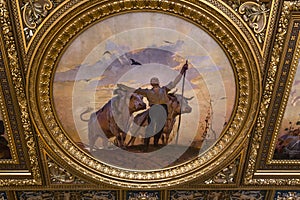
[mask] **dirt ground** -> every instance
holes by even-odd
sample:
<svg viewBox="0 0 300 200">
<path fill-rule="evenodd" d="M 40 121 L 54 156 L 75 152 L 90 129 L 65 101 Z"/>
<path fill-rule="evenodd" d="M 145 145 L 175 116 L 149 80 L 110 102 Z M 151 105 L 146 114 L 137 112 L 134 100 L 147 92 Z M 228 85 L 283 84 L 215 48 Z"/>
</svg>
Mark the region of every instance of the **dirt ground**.
<svg viewBox="0 0 300 200">
<path fill-rule="evenodd" d="M 185 162 L 197 157 L 199 153 L 199 149 L 194 147 L 190 147 L 179 145 L 168 145 L 168 150 L 161 150 L 165 147 L 161 144 L 157 146 L 149 145 L 148 151 L 149 153 L 145 153 L 144 150 L 145 149 L 144 145 L 138 145 L 127 147 L 127 149 L 125 150 L 118 148 L 113 149 L 109 150 L 105 149 L 99 149 L 92 151 L 92 155 L 96 158 L 100 159 L 104 163 L 118 167 L 139 170 L 147 170 L 160 169 L 177 165 Z M 156 156 L 159 154 L 153 154 L 150 152 L 156 152 L 160 149 L 159 156 Z M 172 156 L 174 161 L 170 163 L 170 159 Z M 178 155 L 176 154 L 181 155 L 177 158 L 173 156 Z M 180 153 L 183 152 L 183 154 Z"/>
</svg>

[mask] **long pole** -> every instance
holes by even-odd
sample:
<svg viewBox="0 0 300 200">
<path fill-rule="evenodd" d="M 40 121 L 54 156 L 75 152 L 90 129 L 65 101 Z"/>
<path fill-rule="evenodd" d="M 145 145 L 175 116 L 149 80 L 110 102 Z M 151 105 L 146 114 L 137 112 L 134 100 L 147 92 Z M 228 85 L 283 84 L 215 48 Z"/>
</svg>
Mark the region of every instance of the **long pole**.
<svg viewBox="0 0 300 200">
<path fill-rule="evenodd" d="M 186 71 L 184 71 L 183 77 L 182 88 L 182 92 L 181 96 L 182 94 L 180 105 L 180 109 L 179 118 L 177 130 L 176 141 L 176 145 L 178 144 L 179 132 L 181 121 L 181 115 L 182 109 L 183 97 L 184 99 L 183 95 L 184 93 L 184 89 L 185 81 Z M 188 62 L 188 60 L 186 60 L 186 65 Z"/>
</svg>

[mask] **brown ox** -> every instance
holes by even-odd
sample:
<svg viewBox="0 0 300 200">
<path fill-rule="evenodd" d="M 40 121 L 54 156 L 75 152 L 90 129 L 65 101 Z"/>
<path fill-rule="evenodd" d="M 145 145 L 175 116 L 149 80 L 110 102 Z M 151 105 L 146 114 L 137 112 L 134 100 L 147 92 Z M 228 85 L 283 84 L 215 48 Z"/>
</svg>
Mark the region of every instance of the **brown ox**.
<svg viewBox="0 0 300 200">
<path fill-rule="evenodd" d="M 95 143 L 98 138 L 102 138 L 102 143 L 104 147 L 107 146 L 108 138 L 116 137 L 116 145 L 124 149 L 124 141 L 130 124 L 130 120 L 134 112 L 145 109 L 146 105 L 143 101 L 143 97 L 137 94 L 128 92 L 119 88 L 113 92 L 118 95 L 110 100 L 100 109 L 96 112 L 92 113 L 89 120 L 82 119 L 82 115 L 86 113 L 85 112 L 80 115 L 81 120 L 88 121 L 88 134 L 89 146 L 91 150 L 95 149 Z"/>
<path fill-rule="evenodd" d="M 154 135 L 154 145 L 158 145 L 159 139 L 162 138 L 164 145 L 168 142 L 170 134 L 176 121 L 176 117 L 180 114 L 187 113 L 191 113 L 192 109 L 188 104 L 188 100 L 190 100 L 194 97 L 188 98 L 181 96 L 183 95 L 173 94 L 168 94 L 169 99 L 168 106 L 167 104 L 168 110 L 167 119 L 164 126 L 163 131 L 163 133 L 166 137 L 165 141 L 163 135 L 159 134 Z M 128 145 L 132 145 L 133 144 L 135 139 L 138 135 L 142 135 L 141 131 L 142 133 L 141 127 L 144 127 L 148 125 L 149 109 L 139 114 L 134 117 L 135 126 L 132 129 L 132 136 L 129 142 L 128 141 Z M 144 143 L 146 147 L 147 148 L 149 144 L 150 138 L 145 138 Z M 179 105 L 182 103 L 182 106 Z"/>
</svg>

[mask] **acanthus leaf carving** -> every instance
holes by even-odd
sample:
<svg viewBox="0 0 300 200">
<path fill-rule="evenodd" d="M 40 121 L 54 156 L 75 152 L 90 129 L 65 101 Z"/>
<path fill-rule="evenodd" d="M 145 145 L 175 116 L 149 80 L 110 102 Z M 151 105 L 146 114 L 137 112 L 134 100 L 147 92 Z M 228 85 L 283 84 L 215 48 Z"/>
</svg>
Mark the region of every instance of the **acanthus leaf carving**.
<svg viewBox="0 0 300 200">
<path fill-rule="evenodd" d="M 286 1 L 283 6 L 276 35 L 275 38 L 275 42 L 274 46 L 272 50 L 270 67 L 269 67 L 267 76 L 265 86 L 262 97 L 259 114 L 257 119 L 256 126 L 254 132 L 249 155 L 249 159 L 244 181 L 245 184 L 250 185 L 278 185 L 276 186 L 299 185 L 300 183 L 300 179 L 298 178 L 287 179 L 265 178 L 253 178 L 256 170 L 256 164 L 258 156 L 258 152 L 261 145 L 264 129 L 265 131 L 266 125 L 267 116 L 269 109 L 269 107 L 275 87 L 275 82 L 277 73 L 280 66 L 281 57 L 283 52 L 287 31 L 289 24 L 292 11 L 300 11 L 300 1 Z"/>
<path fill-rule="evenodd" d="M 138 199 L 149 200 L 159 200 L 161 195 L 159 191 L 128 191 L 127 196 L 128 196 L 128 200 L 134 200 Z"/>
<path fill-rule="evenodd" d="M 65 0 L 23 0 L 23 2 L 21 6 L 21 11 L 24 24 L 24 31 L 27 42 L 28 41 L 32 38 L 38 27 L 44 20 L 49 14 L 52 10 Z"/>
<path fill-rule="evenodd" d="M 4 45 L 8 59 L 10 70 L 10 74 L 14 90 L 17 97 L 17 100 L 20 111 L 20 117 L 22 122 L 23 128 L 23 132 L 26 142 L 26 146 L 28 149 L 29 161 L 31 166 L 32 172 L 34 179 L 24 179 L 21 181 L 17 179 L 0 179 L 0 186 L 11 185 L 39 185 L 42 183 L 41 178 L 38 159 L 36 155 L 37 154 L 35 144 L 31 122 L 29 112 L 28 103 L 26 99 L 25 91 L 23 83 L 23 79 L 17 51 L 16 50 L 16 43 L 14 37 L 12 37 L 13 33 L 13 29 L 12 24 L 10 20 L 8 8 L 7 4 L 5 0 L 0 0 L 0 24 L 1 22 L 0 30 L 3 35 Z"/>
<path fill-rule="evenodd" d="M 260 191 L 252 190 L 171 190 L 170 193 L 170 199 L 175 200 L 189 199 L 187 200 L 194 199 L 200 200 L 209 199 L 235 199 L 233 200 L 242 199 L 246 199 L 257 200 L 264 199 L 266 196 L 266 192 L 261 190 Z"/>
<path fill-rule="evenodd" d="M 212 178 L 205 181 L 205 184 L 230 184 L 235 183 L 236 175 L 237 177 L 238 167 L 240 162 L 240 158 L 238 158 L 235 160 L 230 164 L 222 170 L 219 172 Z"/>
<path fill-rule="evenodd" d="M 278 200 L 287 200 L 285 199 L 290 200 L 291 198 L 291 200 L 295 199 L 296 200 L 300 198 L 300 192 L 298 191 L 277 191 L 275 197 Z"/>
<path fill-rule="evenodd" d="M 266 6 L 265 4 L 261 4 L 261 5 L 254 2 L 244 2 L 239 8 L 239 13 L 243 15 L 243 18 L 254 31 L 256 33 L 261 33 L 264 29 L 266 25 L 266 13 L 270 12 L 269 11 Z"/>
<path fill-rule="evenodd" d="M 47 161 L 49 172 L 51 184 L 84 184 L 85 182 L 79 179 L 71 173 L 69 172 L 65 169 L 58 165 L 53 161 L 49 158 L 47 158 Z"/>
<path fill-rule="evenodd" d="M 229 3 L 234 10 L 241 15 L 243 19 L 254 32 L 254 34 L 256 37 L 259 43 L 261 44 L 264 42 L 265 38 L 265 30 L 267 23 L 268 15 L 267 15 L 270 11 L 270 10 L 265 3 L 261 3 L 250 1 L 249 1 L 242 3 L 238 0 L 234 0 L 236 1 L 230 1 L 230 3 Z"/>
<path fill-rule="evenodd" d="M 47 15 L 49 10 L 51 9 L 53 5 L 51 1 L 49 0 L 24 0 L 24 4 L 22 8 L 23 12 L 23 18 L 24 22 L 28 28 L 33 29 L 35 29 L 42 21 Z"/>
</svg>

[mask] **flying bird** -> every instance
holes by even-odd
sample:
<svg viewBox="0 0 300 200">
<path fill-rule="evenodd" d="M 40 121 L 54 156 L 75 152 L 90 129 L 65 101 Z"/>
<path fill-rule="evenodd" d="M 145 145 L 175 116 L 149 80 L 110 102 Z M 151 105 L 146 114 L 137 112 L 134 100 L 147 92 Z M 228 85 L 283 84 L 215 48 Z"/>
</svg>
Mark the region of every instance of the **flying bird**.
<svg viewBox="0 0 300 200">
<path fill-rule="evenodd" d="M 165 40 L 164 41 L 164 42 L 169 44 L 173 44 L 175 43 Z"/>
<path fill-rule="evenodd" d="M 107 54 L 112 55 L 110 51 L 106 51 L 102 54 L 104 55 Z"/>
<path fill-rule="evenodd" d="M 131 63 L 132 61 L 131 65 L 142 65 L 142 64 L 138 62 L 131 58 L 130 57 Z"/>
</svg>

